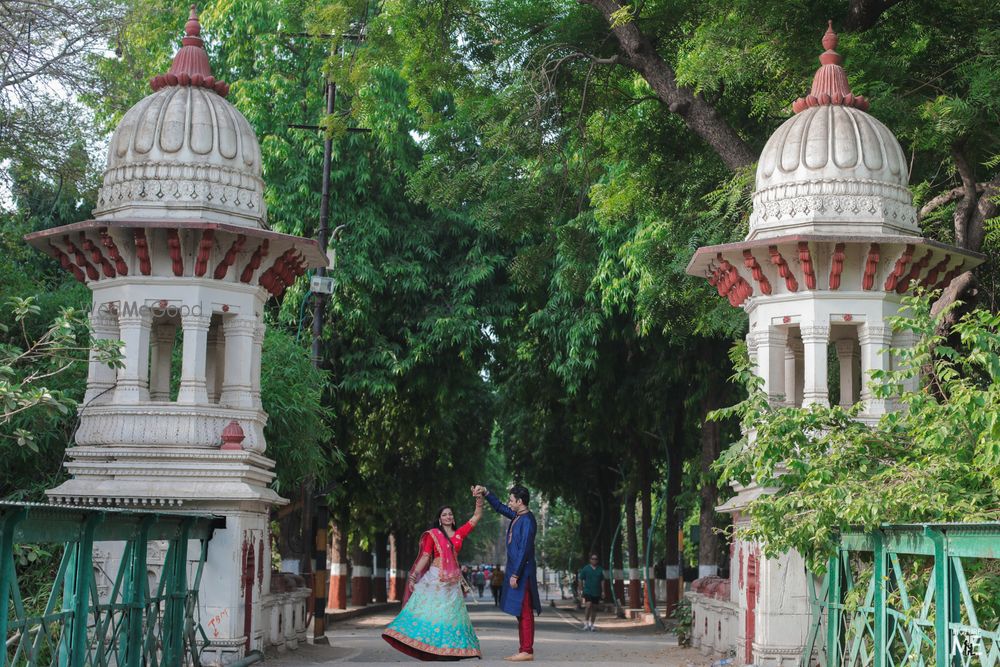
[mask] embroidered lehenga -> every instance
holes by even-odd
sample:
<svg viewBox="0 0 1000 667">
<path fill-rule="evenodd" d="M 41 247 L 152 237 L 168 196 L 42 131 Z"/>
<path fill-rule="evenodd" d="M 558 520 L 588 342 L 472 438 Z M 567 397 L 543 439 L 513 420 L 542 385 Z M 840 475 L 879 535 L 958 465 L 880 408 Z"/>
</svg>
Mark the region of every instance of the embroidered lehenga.
<svg viewBox="0 0 1000 667">
<path fill-rule="evenodd" d="M 397 650 L 413 657 L 427 661 L 481 658 L 480 645 L 465 604 L 461 583 L 462 576 L 457 560 L 457 554 L 465 537 L 471 532 L 474 524 L 466 523 L 450 539 L 438 528 L 425 532 L 421 539 L 421 554 L 429 554 L 430 565 L 422 572 L 416 572 L 417 580 L 412 589 L 408 586 L 403 609 L 381 636 Z"/>
</svg>

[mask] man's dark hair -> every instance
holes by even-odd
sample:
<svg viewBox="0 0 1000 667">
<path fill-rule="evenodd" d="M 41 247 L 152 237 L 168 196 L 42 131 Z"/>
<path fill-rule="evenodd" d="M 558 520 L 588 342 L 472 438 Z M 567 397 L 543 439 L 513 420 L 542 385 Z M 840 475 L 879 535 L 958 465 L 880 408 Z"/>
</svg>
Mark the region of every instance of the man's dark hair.
<svg viewBox="0 0 1000 667">
<path fill-rule="evenodd" d="M 529 503 L 530 495 L 528 489 L 520 485 L 516 485 L 509 490 L 509 494 L 526 505 Z"/>
</svg>

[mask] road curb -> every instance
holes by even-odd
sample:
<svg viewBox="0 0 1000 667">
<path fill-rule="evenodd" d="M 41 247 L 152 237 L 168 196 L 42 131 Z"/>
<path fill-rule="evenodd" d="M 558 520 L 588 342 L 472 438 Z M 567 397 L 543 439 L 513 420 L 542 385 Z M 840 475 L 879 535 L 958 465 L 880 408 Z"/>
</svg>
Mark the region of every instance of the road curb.
<svg viewBox="0 0 1000 667">
<path fill-rule="evenodd" d="M 387 602 L 385 603 L 378 603 L 338 610 L 332 609 L 327 609 L 325 613 L 326 623 L 334 623 L 350 619 L 376 614 L 382 612 L 398 610 L 401 606 L 401 602 Z"/>
</svg>

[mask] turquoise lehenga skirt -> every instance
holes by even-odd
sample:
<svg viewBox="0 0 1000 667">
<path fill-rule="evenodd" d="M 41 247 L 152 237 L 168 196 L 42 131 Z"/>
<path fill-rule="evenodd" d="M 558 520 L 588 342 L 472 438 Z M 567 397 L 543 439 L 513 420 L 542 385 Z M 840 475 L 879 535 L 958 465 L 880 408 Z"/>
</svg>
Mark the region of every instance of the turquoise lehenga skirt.
<svg viewBox="0 0 1000 667">
<path fill-rule="evenodd" d="M 382 634 L 383 638 L 395 648 L 406 654 L 421 660 L 457 660 L 465 658 L 481 658 L 480 644 L 470 619 L 459 583 L 445 583 L 440 581 L 438 568 L 432 566 L 418 582 L 404 608 Z"/>
</svg>

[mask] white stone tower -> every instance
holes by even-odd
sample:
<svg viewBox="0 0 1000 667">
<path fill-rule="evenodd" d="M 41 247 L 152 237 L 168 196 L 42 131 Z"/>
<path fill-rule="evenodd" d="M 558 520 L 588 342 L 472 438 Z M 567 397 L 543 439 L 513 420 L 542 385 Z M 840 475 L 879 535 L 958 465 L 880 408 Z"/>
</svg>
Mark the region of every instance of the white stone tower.
<svg viewBox="0 0 1000 667">
<path fill-rule="evenodd" d="M 28 235 L 27 242 L 55 257 L 93 292 L 92 321 L 95 337 L 123 340 L 124 367 L 116 370 L 92 360 L 75 443 L 68 449 L 66 466 L 73 478 L 47 493 L 53 502 L 112 506 L 178 508 L 211 512 L 225 517 L 227 526 L 212 538 L 201 593 L 201 620 L 215 647 L 209 661 L 227 662 L 260 645 L 260 599 L 270 577 L 268 511 L 284 501 L 269 488 L 274 462 L 266 457 L 260 385 L 264 303 L 270 295 L 277 296 L 309 267 L 324 266 L 327 258 L 314 241 L 267 230 L 259 143 L 250 124 L 226 98 L 230 86 L 213 78 L 193 5 L 181 46 L 168 73 L 151 79 L 153 92 L 127 112 L 114 133 L 94 219 Z"/>
<path fill-rule="evenodd" d="M 796 406 L 828 403 L 828 353 L 833 345 L 839 365 L 839 394 L 832 398 L 844 407 L 863 401 L 862 420 L 873 421 L 894 406 L 872 396 L 867 387 L 871 371 L 890 368 L 890 349 L 912 343 L 893 331 L 886 319 L 897 314 L 901 297 L 912 284 L 941 289 L 960 273 L 983 262 L 982 255 L 921 238 L 908 186 L 907 159 L 893 133 L 868 113 L 868 100 L 852 94 L 836 48 L 838 38 L 830 27 L 822 39 L 825 49 L 809 95 L 794 102 L 794 114 L 768 139 L 758 163 L 749 234 L 743 242 L 699 248 L 688 267 L 688 274 L 705 277 L 734 306 L 742 306 L 749 316 L 748 347 L 772 403 Z M 732 601 L 739 606 L 737 660 L 758 665 L 797 665 L 803 648 L 810 611 L 802 559 L 796 552 L 775 560 L 764 559 L 758 545 L 737 540 L 731 557 Z M 737 526 L 746 521 L 741 510 L 767 489 L 737 487 L 738 495 L 719 510 L 732 513 Z"/>
</svg>

